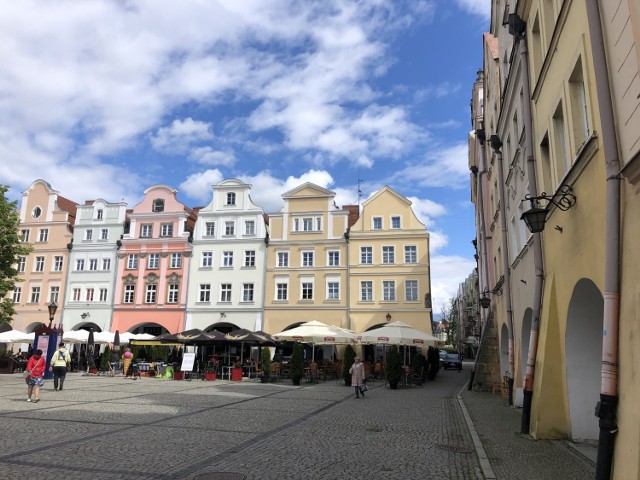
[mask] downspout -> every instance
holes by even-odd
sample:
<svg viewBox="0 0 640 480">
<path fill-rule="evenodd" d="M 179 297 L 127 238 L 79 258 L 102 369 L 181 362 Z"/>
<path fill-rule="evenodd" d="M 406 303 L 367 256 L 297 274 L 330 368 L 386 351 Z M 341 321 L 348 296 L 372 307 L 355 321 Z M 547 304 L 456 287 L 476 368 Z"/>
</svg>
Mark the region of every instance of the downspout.
<svg viewBox="0 0 640 480">
<path fill-rule="evenodd" d="M 534 293 L 532 311 L 532 321 L 529 344 L 526 373 L 524 378 L 523 399 L 523 410 L 521 420 L 521 433 L 528 434 L 530 430 L 530 422 L 536 359 L 540 324 L 540 318 L 542 294 L 544 275 L 541 239 L 540 233 L 532 233 L 532 244 L 535 276 L 534 283 Z M 528 51 L 523 28 L 521 33 L 514 34 L 515 41 L 519 48 L 523 98 L 523 113 L 525 124 L 526 169 L 529 182 L 528 188 L 530 196 L 538 196 L 533 145 L 533 130 L 531 108 L 531 94 L 529 82 Z"/>
<path fill-rule="evenodd" d="M 502 249 L 502 259 L 504 267 L 504 283 L 503 281 L 508 327 L 509 325 L 508 346 L 508 358 L 509 364 L 508 387 L 508 405 L 513 405 L 513 387 L 514 381 L 513 377 L 515 369 L 514 356 L 514 337 L 513 314 L 510 286 L 510 270 L 508 254 L 507 232 L 506 211 L 506 201 L 503 166 L 503 156 L 501 150 L 502 144 L 500 140 L 495 134 L 490 137 L 490 143 L 496 154 L 497 158 L 498 181 L 500 201 L 501 233 Z"/>
<path fill-rule="evenodd" d="M 596 82 L 596 91 L 599 108 L 606 167 L 605 252 L 605 281 L 602 356 L 601 385 L 600 399 L 596 408 L 596 414 L 599 418 L 599 438 L 596 468 L 596 480 L 610 479 L 615 445 L 615 438 L 618 430 L 616 414 L 618 401 L 618 339 L 620 296 L 620 187 L 618 147 L 614 123 L 614 117 L 599 6 L 597 0 L 587 0 L 586 5 Z"/>
<path fill-rule="evenodd" d="M 479 221 L 480 238 L 479 244 L 481 260 L 479 263 L 480 267 L 479 278 L 480 291 L 484 291 L 488 286 L 488 270 L 485 222 L 485 214 L 483 194 L 483 177 L 486 173 L 485 160 L 486 155 L 485 146 L 485 142 L 486 138 L 483 130 L 476 130 L 476 137 L 480 143 L 481 149 L 479 168 L 477 172 L 473 172 L 477 179 L 477 190 L 479 209 L 480 210 Z M 478 349 L 476 354 L 468 387 L 471 390 L 476 372 L 486 333 L 487 313 L 482 308 L 481 329 L 481 335 Z"/>
</svg>

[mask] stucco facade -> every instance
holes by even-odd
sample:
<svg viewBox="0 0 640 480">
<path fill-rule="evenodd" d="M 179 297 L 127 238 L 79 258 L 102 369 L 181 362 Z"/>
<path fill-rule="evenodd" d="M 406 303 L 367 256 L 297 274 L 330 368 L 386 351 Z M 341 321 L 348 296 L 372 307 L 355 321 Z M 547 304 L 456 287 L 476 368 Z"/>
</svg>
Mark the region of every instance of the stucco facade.
<svg viewBox="0 0 640 480">
<path fill-rule="evenodd" d="M 432 321 L 429 252 L 429 235 L 424 225 L 417 218 L 408 199 L 386 185 L 363 203 L 360 218 L 349 228 L 348 243 L 349 283 L 349 328 L 357 332 L 362 332 L 387 323 L 387 314 L 391 315 L 391 321 L 402 321 L 423 332 L 432 334 Z"/>
<path fill-rule="evenodd" d="M 251 330 L 261 330 L 263 326 L 264 277 L 267 233 L 263 210 L 252 202 L 250 195 L 251 186 L 235 179 L 227 179 L 214 186 L 212 201 L 205 207 L 199 209 L 193 237 L 193 260 L 190 264 L 186 327 L 191 328 L 225 330 L 239 328 Z"/>
<path fill-rule="evenodd" d="M 124 229 L 126 213 L 126 203 L 109 203 L 101 198 L 78 206 L 69 263 L 69 271 L 67 275 L 65 305 L 62 318 L 67 329 L 93 328 L 97 331 L 109 331 L 111 326 L 116 275 L 118 263 L 116 255 Z"/>
<path fill-rule="evenodd" d="M 269 246 L 267 251 L 264 318 L 264 330 L 270 333 L 276 333 L 294 325 L 313 320 L 348 328 L 348 304 L 347 287 L 348 283 L 347 242 L 345 237 L 348 227 L 349 211 L 338 208 L 334 203 L 335 193 L 311 183 L 306 183 L 283 194 L 284 206 L 281 212 L 269 214 Z"/>
<path fill-rule="evenodd" d="M 190 241 L 194 220 L 190 209 L 177 200 L 177 190 L 165 185 L 156 185 L 145 189 L 143 200 L 128 213 L 128 228 L 123 235 L 121 247 L 118 252 L 118 262 L 112 326 L 112 331 L 160 334 L 168 331 L 175 332 L 184 331 L 187 295 L 188 275 L 192 247 Z"/>
<path fill-rule="evenodd" d="M 32 244 L 33 250 L 29 255 L 18 260 L 19 277 L 25 281 L 18 282 L 12 296 L 15 303 L 16 314 L 12 327 L 22 331 L 31 332 L 41 324 L 50 322 L 47 305 L 53 300 L 59 305 L 53 324 L 59 324 L 63 314 L 67 271 L 69 267 L 69 246 L 71 245 L 76 211 L 76 203 L 64 198 L 44 180 L 36 180 L 23 192 L 20 210 L 20 230 L 22 241 Z"/>
</svg>

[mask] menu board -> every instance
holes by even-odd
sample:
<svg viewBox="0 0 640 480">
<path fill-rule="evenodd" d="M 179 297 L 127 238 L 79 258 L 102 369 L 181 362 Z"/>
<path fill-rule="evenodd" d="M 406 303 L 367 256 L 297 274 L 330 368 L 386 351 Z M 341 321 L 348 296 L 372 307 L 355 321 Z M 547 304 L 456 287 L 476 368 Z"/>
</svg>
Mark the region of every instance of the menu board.
<svg viewBox="0 0 640 480">
<path fill-rule="evenodd" d="M 181 371 L 184 372 L 189 372 L 193 371 L 196 353 L 184 353 L 181 366 Z"/>
</svg>

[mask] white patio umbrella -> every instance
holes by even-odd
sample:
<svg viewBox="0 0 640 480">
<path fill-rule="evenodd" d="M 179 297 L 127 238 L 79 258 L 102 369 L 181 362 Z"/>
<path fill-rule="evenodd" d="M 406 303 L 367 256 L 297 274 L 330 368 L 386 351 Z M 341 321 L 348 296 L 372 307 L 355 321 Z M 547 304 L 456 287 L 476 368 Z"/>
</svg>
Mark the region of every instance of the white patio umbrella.
<svg viewBox="0 0 640 480">
<path fill-rule="evenodd" d="M 75 343 L 86 343 L 88 340 L 89 332 L 86 330 L 71 330 L 67 331 L 64 331 L 62 339 L 64 342 L 72 344 Z"/>
<path fill-rule="evenodd" d="M 316 321 L 311 321 L 302 324 L 299 326 L 273 335 L 274 339 L 278 341 L 296 341 L 304 343 L 319 344 L 326 345 L 331 344 L 335 345 L 340 344 L 353 343 L 355 334 L 339 327 L 333 325 L 329 325 Z M 312 360 L 314 360 L 314 352 L 312 348 Z"/>
<path fill-rule="evenodd" d="M 395 321 L 384 326 L 357 334 L 356 339 L 359 343 L 368 344 L 382 344 L 395 345 L 418 346 L 433 345 L 441 340 L 434 336 L 418 330 L 407 324 L 399 321 Z"/>
<path fill-rule="evenodd" d="M 0 343 L 24 343 L 33 342 L 35 338 L 35 332 L 27 333 L 17 330 L 13 329 L 6 332 L 0 333 Z"/>
<path fill-rule="evenodd" d="M 104 331 L 102 332 L 94 332 L 94 339 L 95 343 L 105 344 L 109 344 L 114 342 L 115 336 L 115 332 Z"/>
</svg>

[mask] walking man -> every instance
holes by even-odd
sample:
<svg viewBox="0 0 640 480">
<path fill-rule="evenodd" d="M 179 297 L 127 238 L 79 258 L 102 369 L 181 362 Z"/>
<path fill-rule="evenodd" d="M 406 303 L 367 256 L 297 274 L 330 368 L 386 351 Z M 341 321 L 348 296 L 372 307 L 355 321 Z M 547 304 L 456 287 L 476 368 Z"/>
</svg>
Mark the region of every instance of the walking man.
<svg viewBox="0 0 640 480">
<path fill-rule="evenodd" d="M 53 372 L 54 378 L 54 390 L 62 390 L 67 371 L 67 367 L 71 361 L 71 355 L 65 347 L 63 342 L 59 342 L 59 349 L 55 351 L 51 359 L 50 368 Z"/>
</svg>

